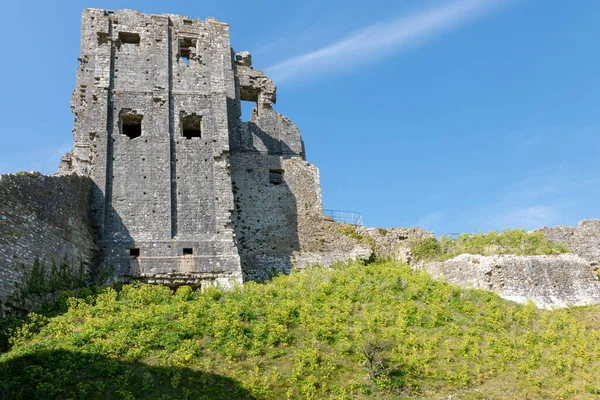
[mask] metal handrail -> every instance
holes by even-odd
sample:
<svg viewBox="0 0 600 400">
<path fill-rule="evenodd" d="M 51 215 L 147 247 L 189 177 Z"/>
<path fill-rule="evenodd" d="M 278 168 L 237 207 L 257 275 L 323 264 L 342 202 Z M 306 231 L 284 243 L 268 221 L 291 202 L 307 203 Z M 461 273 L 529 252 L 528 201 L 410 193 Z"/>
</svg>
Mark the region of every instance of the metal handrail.
<svg viewBox="0 0 600 400">
<path fill-rule="evenodd" d="M 350 211 L 337 210 L 329 209 L 323 209 L 324 215 L 328 216 L 339 222 L 352 225 L 363 226 L 363 217 L 362 213 Z"/>
</svg>

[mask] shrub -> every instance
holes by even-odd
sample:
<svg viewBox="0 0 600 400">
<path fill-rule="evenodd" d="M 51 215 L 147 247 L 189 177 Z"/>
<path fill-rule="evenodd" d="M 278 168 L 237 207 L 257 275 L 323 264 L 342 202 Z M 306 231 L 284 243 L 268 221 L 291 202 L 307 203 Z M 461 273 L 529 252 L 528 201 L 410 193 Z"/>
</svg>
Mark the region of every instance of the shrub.
<svg viewBox="0 0 600 400">
<path fill-rule="evenodd" d="M 427 238 L 415 241 L 411 244 L 412 255 L 415 261 L 432 260 L 442 255 L 442 248 L 439 241 L 435 238 Z"/>
<path fill-rule="evenodd" d="M 288 276 L 279 276 L 264 284 L 251 283 L 227 292 L 214 288 L 194 292 L 186 286 L 174 291 L 163 286 L 136 284 L 89 293 L 82 299 L 68 298 L 68 311 L 56 316 L 31 315 L 6 331 L 14 347 L 0 357 L 0 397 L 21 398 L 223 398 L 312 398 L 393 399 L 403 395 L 442 399 L 459 392 L 466 398 L 574 398 L 590 394 L 597 386 L 596 372 L 600 366 L 600 306 L 549 311 L 505 301 L 493 293 L 462 289 L 430 278 L 427 274 L 400 263 L 382 262 L 365 265 L 356 263 L 331 269 L 315 268 Z"/>
</svg>

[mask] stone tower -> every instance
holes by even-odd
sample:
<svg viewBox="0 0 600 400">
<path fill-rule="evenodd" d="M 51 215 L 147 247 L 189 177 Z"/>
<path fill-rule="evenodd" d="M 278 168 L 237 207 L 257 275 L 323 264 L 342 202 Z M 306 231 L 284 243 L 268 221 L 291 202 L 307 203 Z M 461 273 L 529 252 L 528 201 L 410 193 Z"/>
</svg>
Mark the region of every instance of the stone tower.
<svg viewBox="0 0 600 400">
<path fill-rule="evenodd" d="M 129 10 L 86 9 L 82 17 L 81 44 L 76 86 L 70 105 L 75 115 L 74 149 L 60 160 L 59 174 L 73 173 L 90 176 L 95 185 L 91 208 L 102 264 L 114 268 L 116 276 L 165 283 L 192 283 L 217 282 L 227 285 L 243 279 L 263 278 L 266 271 L 290 271 L 294 254 L 300 252 L 299 221 L 308 216 L 322 219 L 321 200 L 318 170 L 305 161 L 303 143 L 298 128 L 272 108 L 276 100 L 276 86 L 263 72 L 253 69 L 249 53 L 234 54 L 230 46 L 229 26 L 213 19 L 201 20 L 173 15 L 151 15 Z M 256 103 L 250 121 L 241 122 L 241 100 Z"/>
<path fill-rule="evenodd" d="M 95 183 L 92 211 L 103 263 L 115 267 L 118 274 L 157 280 L 190 281 L 212 279 L 230 282 L 241 280 L 240 259 L 235 245 L 232 221 L 233 203 L 229 163 L 229 145 L 228 100 L 236 97 L 228 26 L 215 20 L 200 21 L 172 15 L 149 15 L 127 10 L 115 11 L 88 9 L 82 15 L 81 45 L 76 87 L 71 104 L 75 117 L 74 150 L 62 160 L 60 171 L 89 175 Z"/>
</svg>

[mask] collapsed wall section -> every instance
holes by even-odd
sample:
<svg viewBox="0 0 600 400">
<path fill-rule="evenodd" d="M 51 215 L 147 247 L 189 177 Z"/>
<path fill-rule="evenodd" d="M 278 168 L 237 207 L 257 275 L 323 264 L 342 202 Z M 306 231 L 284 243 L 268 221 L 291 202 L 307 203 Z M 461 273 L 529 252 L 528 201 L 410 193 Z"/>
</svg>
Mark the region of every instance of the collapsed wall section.
<svg viewBox="0 0 600 400">
<path fill-rule="evenodd" d="M 252 69 L 251 54 L 244 52 L 236 54 L 235 76 L 236 80 L 236 97 L 230 100 L 230 137 L 232 181 L 235 205 L 234 222 L 237 243 L 245 280 L 265 280 L 277 273 L 289 273 L 293 265 L 301 269 L 311 264 L 331 265 L 336 262 L 359 258 L 368 258 L 372 252 L 368 245 L 343 234 L 342 225 L 323 216 L 319 172 L 317 168 L 305 160 L 305 150 L 299 129 L 289 119 L 273 110 L 273 105 L 276 101 L 276 89 L 274 83 L 261 71 Z M 241 122 L 241 100 L 255 103 L 250 120 L 246 122 Z"/>
<path fill-rule="evenodd" d="M 23 275 L 31 270 L 36 258 L 48 266 L 53 263 L 67 262 L 71 268 L 79 268 L 82 262 L 90 262 L 94 256 L 97 249 L 95 241 L 89 207 L 92 191 L 91 179 L 75 175 L 63 176 L 46 176 L 36 173 L 19 173 L 0 176 L 0 302 L 5 304 L 10 295 L 23 286 Z"/>
<path fill-rule="evenodd" d="M 542 233 L 548 240 L 555 242 L 561 242 L 567 245 L 569 251 L 593 263 L 597 266 L 600 261 L 600 220 L 583 220 L 579 222 L 577 227 L 564 226 L 548 227 L 543 228 L 535 231 Z"/>
<path fill-rule="evenodd" d="M 433 262 L 419 266 L 435 278 L 442 278 L 451 283 L 467 288 L 474 288 L 496 292 L 503 298 L 522 303 L 532 300 L 539 308 L 558 308 L 596 304 L 600 303 L 600 283 L 596 274 L 585 259 L 573 254 L 563 254 L 555 256 L 521 256 L 513 255 L 487 256 L 463 254 L 452 259 L 441 262 Z"/>
</svg>

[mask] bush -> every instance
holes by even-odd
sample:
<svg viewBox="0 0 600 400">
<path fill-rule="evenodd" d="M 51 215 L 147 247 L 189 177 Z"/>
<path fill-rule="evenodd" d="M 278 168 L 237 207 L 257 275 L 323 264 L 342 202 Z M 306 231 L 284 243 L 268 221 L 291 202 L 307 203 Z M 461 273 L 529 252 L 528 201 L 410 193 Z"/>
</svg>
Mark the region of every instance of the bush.
<svg viewBox="0 0 600 400">
<path fill-rule="evenodd" d="M 411 246 L 412 254 L 413 258 L 417 261 L 428 260 L 432 260 L 442 255 L 442 248 L 440 243 L 437 239 L 432 237 L 433 238 L 427 238 L 415 241 Z"/>
<path fill-rule="evenodd" d="M 251 283 L 227 292 L 212 288 L 196 292 L 185 286 L 174 292 L 163 286 L 138 284 L 124 285 L 120 291 L 110 287 L 82 298 L 67 299 L 68 311 L 58 316 L 31 315 L 8 331 L 13 348 L 0 357 L 0 397 L 21 398 L 272 398 L 393 399 L 406 394 L 429 398 L 446 398 L 458 392 L 469 398 L 583 398 L 597 388 L 597 372 L 600 367 L 600 306 L 549 311 L 505 301 L 492 293 L 457 288 L 403 264 L 390 262 L 365 265 L 353 264 L 332 269 L 316 268 L 288 276 L 279 276 L 264 284 Z"/>
</svg>

